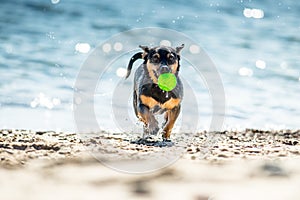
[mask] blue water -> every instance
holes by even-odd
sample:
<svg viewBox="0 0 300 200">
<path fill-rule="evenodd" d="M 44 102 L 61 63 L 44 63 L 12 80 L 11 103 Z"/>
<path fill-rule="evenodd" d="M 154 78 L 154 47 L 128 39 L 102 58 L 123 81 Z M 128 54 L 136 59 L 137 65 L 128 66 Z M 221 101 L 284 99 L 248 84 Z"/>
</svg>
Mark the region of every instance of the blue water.
<svg viewBox="0 0 300 200">
<path fill-rule="evenodd" d="M 73 118 L 73 100 L 74 82 L 82 64 L 92 50 L 111 36 L 120 32 L 135 28 L 152 27 L 160 27 L 172 29 L 184 33 L 196 41 L 206 52 L 215 64 L 222 78 L 225 90 L 226 100 L 226 114 L 224 128 L 299 128 L 300 116 L 300 21 L 300 3 L 294 0 L 272 1 L 223 1 L 219 0 L 203 1 L 125 1 L 91 0 L 87 1 L 71 0 L 0 0 L 0 17 L 0 128 L 19 128 L 64 130 L 75 131 L 76 127 Z M 200 103 L 203 109 L 199 129 L 208 127 L 211 116 L 209 99 L 204 98 Z M 78 43 L 88 43 L 92 49 L 86 53 L 75 50 Z M 105 126 L 113 128 L 114 124 L 107 119 Z M 254 12 L 252 17 L 247 14 L 249 10 Z M 198 78 L 190 76 L 191 80 Z"/>
</svg>

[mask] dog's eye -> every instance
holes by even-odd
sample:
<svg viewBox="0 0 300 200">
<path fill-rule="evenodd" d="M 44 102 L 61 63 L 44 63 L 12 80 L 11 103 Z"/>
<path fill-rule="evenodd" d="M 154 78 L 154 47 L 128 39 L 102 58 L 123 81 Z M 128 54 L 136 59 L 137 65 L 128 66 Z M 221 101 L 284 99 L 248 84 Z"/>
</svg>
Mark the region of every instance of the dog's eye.
<svg viewBox="0 0 300 200">
<path fill-rule="evenodd" d="M 155 56 L 154 54 L 151 60 L 153 63 L 159 63 L 160 59 L 158 55 L 155 54 Z"/>
<path fill-rule="evenodd" d="M 174 62 L 175 60 L 175 56 L 171 54 L 170 53 L 168 60 L 169 58 L 169 62 Z"/>
</svg>

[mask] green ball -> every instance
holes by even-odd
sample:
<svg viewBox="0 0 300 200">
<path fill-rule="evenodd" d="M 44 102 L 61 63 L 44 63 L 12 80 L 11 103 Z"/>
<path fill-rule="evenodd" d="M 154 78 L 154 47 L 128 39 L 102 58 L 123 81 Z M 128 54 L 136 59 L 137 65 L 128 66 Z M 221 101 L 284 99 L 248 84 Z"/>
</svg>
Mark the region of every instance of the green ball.
<svg viewBox="0 0 300 200">
<path fill-rule="evenodd" d="M 165 73 L 161 74 L 158 78 L 158 85 L 160 89 L 165 91 L 169 91 L 173 90 L 176 86 L 177 82 L 176 76 L 172 73 Z"/>
</svg>

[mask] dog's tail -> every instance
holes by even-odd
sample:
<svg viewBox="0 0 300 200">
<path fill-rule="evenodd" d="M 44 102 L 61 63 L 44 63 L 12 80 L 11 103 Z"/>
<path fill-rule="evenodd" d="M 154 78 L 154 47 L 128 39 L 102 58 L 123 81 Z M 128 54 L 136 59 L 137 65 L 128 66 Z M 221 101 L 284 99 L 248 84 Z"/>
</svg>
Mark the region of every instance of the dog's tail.
<svg viewBox="0 0 300 200">
<path fill-rule="evenodd" d="M 142 59 L 143 54 L 144 53 L 140 52 L 138 53 L 137 53 L 131 57 L 130 61 L 129 62 L 127 69 L 127 73 L 125 78 L 126 80 L 129 76 L 131 72 L 132 66 L 135 61 L 139 59 Z"/>
</svg>

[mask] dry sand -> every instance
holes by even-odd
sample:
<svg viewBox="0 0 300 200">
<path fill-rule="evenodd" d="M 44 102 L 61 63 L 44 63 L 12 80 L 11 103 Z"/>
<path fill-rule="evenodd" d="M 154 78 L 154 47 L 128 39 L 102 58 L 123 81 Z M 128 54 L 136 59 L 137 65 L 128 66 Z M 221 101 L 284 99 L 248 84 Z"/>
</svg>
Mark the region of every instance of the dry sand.
<svg viewBox="0 0 300 200">
<path fill-rule="evenodd" d="M 200 200 L 211 199 L 215 200 L 254 199 L 300 199 L 300 146 L 299 142 L 300 131 L 283 130 L 279 131 L 265 131 L 248 129 L 243 131 L 230 131 L 210 133 L 202 132 L 195 134 L 176 134 L 172 140 L 174 144 L 150 141 L 142 143 L 124 134 L 97 133 L 86 135 L 77 135 L 73 133 L 41 132 L 22 130 L 0 130 L 0 199 L 86 199 L 191 199 Z M 121 171 L 139 172 L 141 168 L 153 172 L 136 174 L 120 172 Z M 136 168 L 136 163 L 143 163 Z M 144 164 L 150 160 L 149 166 Z M 159 169 L 167 164 L 170 166 Z M 118 170 L 111 169 L 112 166 Z"/>
</svg>

